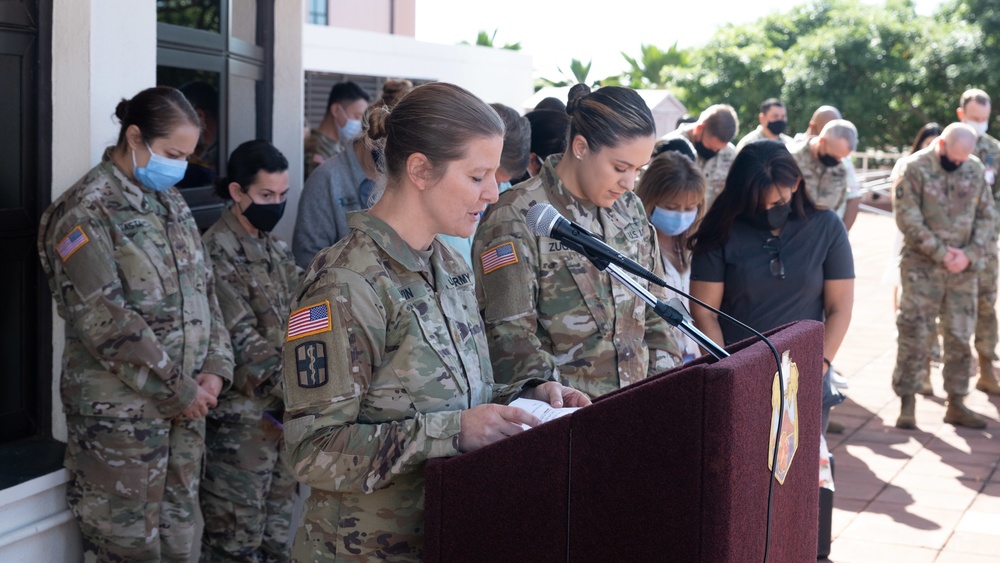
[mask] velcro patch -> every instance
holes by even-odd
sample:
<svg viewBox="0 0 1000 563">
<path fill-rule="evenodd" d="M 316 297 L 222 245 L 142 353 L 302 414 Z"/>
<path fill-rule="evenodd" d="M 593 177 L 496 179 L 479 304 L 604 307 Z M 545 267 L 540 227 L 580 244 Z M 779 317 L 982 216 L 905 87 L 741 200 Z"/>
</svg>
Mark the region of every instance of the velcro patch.
<svg viewBox="0 0 1000 563">
<path fill-rule="evenodd" d="M 507 242 L 486 251 L 481 254 L 481 261 L 484 275 L 503 267 L 514 264 L 518 262 L 518 257 L 516 251 L 512 242 Z"/>
<path fill-rule="evenodd" d="M 298 345 L 295 350 L 298 385 L 303 388 L 316 388 L 325 385 L 328 381 L 325 343 L 317 341 L 309 341 Z"/>
<path fill-rule="evenodd" d="M 305 307 L 294 312 L 290 315 L 287 330 L 286 341 L 291 341 L 300 338 L 330 331 L 332 326 L 329 300 Z"/>
<path fill-rule="evenodd" d="M 84 232 L 81 226 L 77 226 L 72 230 L 57 245 L 56 249 L 62 260 L 64 262 L 77 251 L 90 241 L 90 240 Z"/>
</svg>

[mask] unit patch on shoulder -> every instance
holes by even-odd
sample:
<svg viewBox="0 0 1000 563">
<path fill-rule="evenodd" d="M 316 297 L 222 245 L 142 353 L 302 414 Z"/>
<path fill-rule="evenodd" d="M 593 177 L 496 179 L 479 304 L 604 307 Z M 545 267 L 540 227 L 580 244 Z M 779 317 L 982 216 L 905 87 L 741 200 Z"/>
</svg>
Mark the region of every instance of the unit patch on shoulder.
<svg viewBox="0 0 1000 563">
<path fill-rule="evenodd" d="M 498 269 L 518 262 L 518 257 L 512 242 L 507 242 L 486 251 L 481 254 L 481 261 L 484 275 Z"/>
<path fill-rule="evenodd" d="M 72 230 L 57 245 L 56 249 L 62 260 L 64 262 L 77 251 L 90 241 L 90 240 L 84 232 L 81 226 L 77 226 Z"/>
<path fill-rule="evenodd" d="M 328 382 L 327 367 L 324 342 L 310 341 L 298 345 L 295 350 L 298 385 L 303 388 L 316 388 L 324 385 Z"/>
<path fill-rule="evenodd" d="M 289 318 L 286 341 L 291 341 L 300 338 L 325 332 L 330 331 L 332 327 L 331 323 L 330 306 L 329 300 L 300 309 L 292 313 Z"/>
</svg>

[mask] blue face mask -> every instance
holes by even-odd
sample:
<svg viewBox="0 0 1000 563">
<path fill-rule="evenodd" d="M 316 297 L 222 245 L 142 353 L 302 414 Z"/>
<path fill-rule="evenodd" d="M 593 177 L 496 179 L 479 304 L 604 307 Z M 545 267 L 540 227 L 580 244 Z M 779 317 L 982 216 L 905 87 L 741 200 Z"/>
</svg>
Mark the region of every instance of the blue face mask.
<svg viewBox="0 0 1000 563">
<path fill-rule="evenodd" d="M 177 184 L 184 176 L 188 164 L 186 160 L 177 160 L 164 157 L 154 153 L 147 143 L 147 148 L 151 155 L 146 167 L 137 167 L 134 149 L 132 153 L 133 172 L 137 181 L 150 190 L 162 192 Z"/>
<path fill-rule="evenodd" d="M 655 207 L 650 217 L 650 221 L 655 228 L 664 235 L 675 236 L 685 232 L 694 222 L 697 217 L 697 209 L 685 212 L 664 209 L 659 207 Z"/>
<path fill-rule="evenodd" d="M 498 185 L 498 193 L 502 193 L 509 189 L 512 185 L 510 181 L 506 181 L 504 182 L 500 182 Z"/>
</svg>

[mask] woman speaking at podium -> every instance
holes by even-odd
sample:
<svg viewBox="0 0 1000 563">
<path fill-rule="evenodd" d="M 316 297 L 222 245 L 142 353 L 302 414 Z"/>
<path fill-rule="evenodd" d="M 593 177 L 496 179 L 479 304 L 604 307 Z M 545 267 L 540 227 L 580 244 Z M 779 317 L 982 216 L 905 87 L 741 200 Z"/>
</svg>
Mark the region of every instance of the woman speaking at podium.
<svg viewBox="0 0 1000 563">
<path fill-rule="evenodd" d="M 495 384 L 483 327 L 472 286 L 472 274 L 463 258 L 435 235 L 471 236 L 482 210 L 497 199 L 496 173 L 503 143 L 504 124 L 492 108 L 465 90 L 449 84 L 433 83 L 414 88 L 393 107 L 374 110 L 365 125 L 369 140 L 384 146 L 385 190 L 369 211 L 348 214 L 349 235 L 315 256 L 291 308 L 283 354 L 286 410 L 284 434 L 296 478 L 312 487 L 292 553 L 297 561 L 419 561 L 422 555 L 424 520 L 424 464 L 427 459 L 473 450 L 522 431 L 521 424 L 536 425 L 539 421 L 525 411 L 504 404 L 520 396 L 569 407 L 590 404 L 583 394 L 555 383 L 536 379 L 513 386 Z"/>
<path fill-rule="evenodd" d="M 591 93 L 585 85 L 573 86 L 566 109 L 570 117 L 568 152 L 548 157 L 538 175 L 505 192 L 487 211 L 476 234 L 472 252 L 477 294 L 487 330 L 497 381 L 516 382 L 533 378 L 556 379 L 594 398 L 676 365 L 680 361 L 679 347 L 667 324 L 640 299 L 580 254 L 555 239 L 536 236 L 525 222 L 526 211 L 535 204 L 550 204 L 563 216 L 602 237 L 608 245 L 662 277 L 663 269 L 655 237 L 639 199 L 632 193 L 640 168 L 649 161 L 655 141 L 655 127 L 650 110 L 635 91 L 622 87 L 603 87 Z M 639 282 L 659 298 L 665 299 L 666 289 Z"/>
</svg>

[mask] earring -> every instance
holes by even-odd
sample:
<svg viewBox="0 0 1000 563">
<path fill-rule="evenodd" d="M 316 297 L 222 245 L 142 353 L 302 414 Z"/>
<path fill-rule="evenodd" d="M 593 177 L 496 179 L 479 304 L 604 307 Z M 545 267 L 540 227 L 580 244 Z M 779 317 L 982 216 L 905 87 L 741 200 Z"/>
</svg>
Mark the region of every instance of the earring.
<svg viewBox="0 0 1000 563">
<path fill-rule="evenodd" d="M 576 159 L 581 160 L 582 158 L 582 156 L 578 153 L 574 153 L 576 158 Z"/>
</svg>

